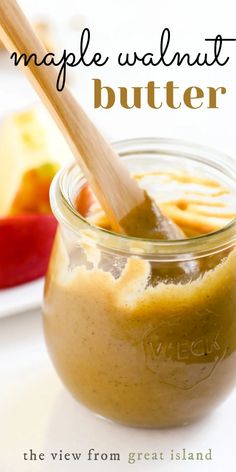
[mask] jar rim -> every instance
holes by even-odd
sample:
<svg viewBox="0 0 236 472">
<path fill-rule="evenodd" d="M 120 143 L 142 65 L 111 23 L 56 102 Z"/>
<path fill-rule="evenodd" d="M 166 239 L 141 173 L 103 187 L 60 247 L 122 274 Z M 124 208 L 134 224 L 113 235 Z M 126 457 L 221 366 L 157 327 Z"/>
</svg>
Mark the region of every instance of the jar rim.
<svg viewBox="0 0 236 472">
<path fill-rule="evenodd" d="M 216 231 L 201 235 L 185 239 L 175 240 L 153 240 L 128 236 L 123 234 L 119 234 L 96 226 L 91 223 L 76 210 L 72 202 L 68 197 L 67 186 L 67 181 L 69 174 L 73 173 L 81 180 L 86 181 L 77 163 L 72 163 L 63 167 L 56 175 L 53 180 L 50 191 L 50 198 L 52 210 L 57 220 L 75 232 L 82 231 L 92 240 L 96 241 L 99 247 L 121 253 L 127 253 L 146 257 L 155 255 L 162 260 L 168 260 L 172 257 L 180 256 L 182 260 L 188 260 L 219 252 L 228 248 L 235 244 L 236 240 L 236 217 L 226 225 Z M 121 157 L 128 156 L 139 153 L 151 153 L 156 154 L 161 153 L 165 150 L 170 154 L 171 150 L 176 157 L 177 152 L 182 156 L 216 168 L 228 176 L 236 183 L 236 173 L 233 167 L 234 161 L 231 157 L 210 147 L 182 139 L 159 137 L 161 138 L 149 137 L 144 138 L 137 138 L 118 141 L 112 144 Z M 180 150 L 176 149 L 178 146 Z"/>
</svg>

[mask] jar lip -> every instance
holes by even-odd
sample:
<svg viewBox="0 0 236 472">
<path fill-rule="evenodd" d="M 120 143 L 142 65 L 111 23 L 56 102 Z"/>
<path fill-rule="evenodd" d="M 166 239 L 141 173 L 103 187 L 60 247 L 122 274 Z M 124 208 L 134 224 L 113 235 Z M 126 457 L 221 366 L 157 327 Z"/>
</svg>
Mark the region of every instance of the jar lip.
<svg viewBox="0 0 236 472">
<path fill-rule="evenodd" d="M 135 255 L 156 255 L 169 258 L 170 256 L 183 255 L 185 260 L 195 257 L 201 257 L 206 253 L 212 252 L 215 253 L 232 246 L 236 240 L 236 218 L 232 219 L 229 223 L 218 230 L 213 232 L 185 239 L 177 240 L 168 240 L 164 241 L 150 239 L 138 238 L 116 233 L 96 226 L 91 223 L 77 211 L 65 190 L 65 179 L 71 172 L 76 171 L 77 176 L 80 180 L 85 179 L 80 169 L 76 163 L 72 163 L 63 167 L 56 175 L 53 180 L 50 191 L 50 198 L 52 210 L 57 219 L 71 229 L 75 231 L 88 230 L 91 240 L 95 238 L 99 246 L 105 248 L 121 252 L 128 253 L 132 252 Z M 196 159 L 200 158 L 201 161 L 216 167 L 223 171 L 229 172 L 232 179 L 236 181 L 235 172 L 233 168 L 233 158 L 210 147 L 185 140 L 161 137 L 159 138 L 145 137 L 147 138 L 137 138 L 124 140 L 112 143 L 112 144 L 121 156 L 125 156 L 136 153 L 136 144 L 138 149 L 142 146 L 147 146 L 156 147 L 161 144 L 167 146 L 179 146 L 197 152 L 210 153 L 220 160 L 216 162 L 208 158 L 204 158 L 200 155 L 196 153 Z M 226 164 L 221 162 L 223 157 L 229 161 Z M 121 149 L 130 148 L 130 152 Z M 143 148 L 142 153 L 149 152 Z M 158 147 L 155 151 L 159 152 Z"/>
<path fill-rule="evenodd" d="M 207 153 L 208 157 L 212 155 L 223 168 L 222 159 L 227 160 L 227 166 L 234 172 L 235 160 L 230 155 L 211 146 L 203 144 L 198 143 L 194 141 L 176 138 L 166 137 L 156 137 L 152 136 L 148 137 L 138 137 L 121 140 L 117 141 L 113 141 L 111 144 L 115 147 L 117 152 L 122 156 L 127 154 L 127 150 L 126 152 L 122 151 L 123 147 L 131 147 L 133 152 L 136 152 L 136 146 L 139 147 L 142 145 L 149 146 L 165 145 L 169 147 L 173 146 L 174 150 L 177 145 L 181 149 L 185 149 L 194 148 L 194 150 L 203 153 Z"/>
</svg>

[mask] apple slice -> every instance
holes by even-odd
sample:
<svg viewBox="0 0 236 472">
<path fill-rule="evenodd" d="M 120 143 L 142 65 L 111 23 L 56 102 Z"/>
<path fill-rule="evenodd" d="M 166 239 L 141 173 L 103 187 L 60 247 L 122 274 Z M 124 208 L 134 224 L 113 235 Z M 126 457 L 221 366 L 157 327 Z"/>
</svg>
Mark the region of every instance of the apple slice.
<svg viewBox="0 0 236 472">
<path fill-rule="evenodd" d="M 0 288 L 6 288 L 21 284 L 35 279 L 42 276 L 46 273 L 53 242 L 57 226 L 57 222 L 53 215 L 41 214 L 25 214 L 6 217 L 0 219 Z"/>
<path fill-rule="evenodd" d="M 73 159 L 72 155 L 67 144 L 51 118 L 41 107 L 37 107 L 19 113 L 15 113 L 4 119 L 0 127 L 0 216 L 5 216 L 9 213 L 16 195 L 18 191 L 23 177 L 26 172 L 40 167 L 44 164 L 55 164 L 60 167 Z"/>
<path fill-rule="evenodd" d="M 28 170 L 22 177 L 20 185 L 16 194 L 9 212 L 10 215 L 31 214 L 41 213 L 50 214 L 51 212 L 49 197 L 49 190 L 52 180 L 59 168 L 57 164 L 48 162 L 36 168 Z"/>
</svg>

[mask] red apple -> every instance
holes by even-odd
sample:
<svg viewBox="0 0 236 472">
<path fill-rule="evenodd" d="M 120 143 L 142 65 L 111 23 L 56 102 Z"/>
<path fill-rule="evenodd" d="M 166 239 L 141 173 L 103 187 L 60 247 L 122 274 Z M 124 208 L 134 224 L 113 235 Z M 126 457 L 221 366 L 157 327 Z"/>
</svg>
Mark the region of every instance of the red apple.
<svg viewBox="0 0 236 472">
<path fill-rule="evenodd" d="M 57 222 L 54 216 L 50 214 L 24 214 L 0 218 L 0 288 L 5 288 L 31 281 L 45 274 L 47 269 L 51 250 L 57 226 Z"/>
</svg>

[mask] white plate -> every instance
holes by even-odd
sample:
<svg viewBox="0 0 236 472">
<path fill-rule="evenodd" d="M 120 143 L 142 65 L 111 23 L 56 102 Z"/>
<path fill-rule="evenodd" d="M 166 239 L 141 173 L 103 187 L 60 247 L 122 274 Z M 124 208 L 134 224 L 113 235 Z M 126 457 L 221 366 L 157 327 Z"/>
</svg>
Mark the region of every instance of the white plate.
<svg viewBox="0 0 236 472">
<path fill-rule="evenodd" d="M 150 430 L 129 428 L 101 419 L 75 401 L 66 390 L 57 376 L 47 353 L 43 336 L 40 312 L 29 312 L 20 316 L 0 320 L 0 436 L 0 472 L 7 472 L 137 472 L 212 472 L 235 471 L 236 394 L 236 390 L 215 412 L 201 421 L 187 427 L 162 430 Z M 178 453 L 184 448 L 189 452 L 203 452 L 212 449 L 212 461 L 169 461 L 171 449 Z M 164 452 L 165 460 L 159 461 L 137 460 L 135 464 L 128 464 L 128 456 L 130 452 L 159 452 Z M 88 452 L 91 448 L 100 453 L 120 452 L 120 462 L 99 461 L 87 461 Z M 52 461 L 51 453 L 59 453 L 60 451 L 72 453 L 83 453 L 80 462 L 61 460 Z M 24 461 L 23 454 L 28 453 L 31 448 L 34 453 L 45 453 L 45 461 Z"/>
<path fill-rule="evenodd" d="M 0 290 L 0 318 L 28 311 L 37 308 L 41 306 L 43 296 L 44 278 L 40 278 L 32 282 L 24 284 L 8 289 Z"/>
</svg>

